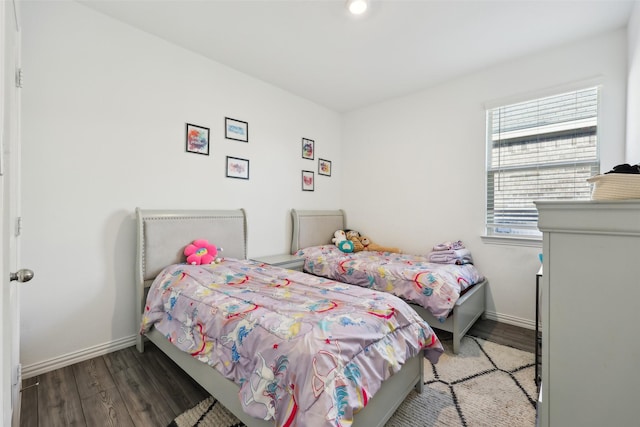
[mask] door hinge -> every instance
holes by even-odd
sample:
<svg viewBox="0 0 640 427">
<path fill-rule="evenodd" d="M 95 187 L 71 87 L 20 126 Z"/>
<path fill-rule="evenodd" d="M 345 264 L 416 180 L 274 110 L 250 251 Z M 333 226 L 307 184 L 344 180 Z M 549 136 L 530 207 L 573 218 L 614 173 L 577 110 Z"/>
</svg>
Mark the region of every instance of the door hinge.
<svg viewBox="0 0 640 427">
<path fill-rule="evenodd" d="M 16 219 L 15 230 L 15 237 L 19 237 L 21 235 L 22 227 L 22 219 L 21 217 L 17 217 Z"/>
<path fill-rule="evenodd" d="M 23 72 L 21 68 L 17 68 L 16 70 L 16 74 L 15 78 L 16 82 L 15 83 L 17 88 L 23 88 Z"/>
</svg>

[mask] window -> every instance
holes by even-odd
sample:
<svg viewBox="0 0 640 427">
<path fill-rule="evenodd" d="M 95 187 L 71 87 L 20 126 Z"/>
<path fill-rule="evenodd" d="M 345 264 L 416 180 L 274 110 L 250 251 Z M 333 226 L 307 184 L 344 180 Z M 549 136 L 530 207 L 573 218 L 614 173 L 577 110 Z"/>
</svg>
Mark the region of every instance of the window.
<svg viewBox="0 0 640 427">
<path fill-rule="evenodd" d="M 494 108 L 487 111 L 487 204 L 486 231 L 488 236 L 508 236 L 533 238 L 542 236 L 537 227 L 538 214 L 533 201 L 568 200 L 590 200 L 591 188 L 586 179 L 599 173 L 599 159 L 597 139 L 598 105 L 599 89 L 596 87 Z"/>
</svg>

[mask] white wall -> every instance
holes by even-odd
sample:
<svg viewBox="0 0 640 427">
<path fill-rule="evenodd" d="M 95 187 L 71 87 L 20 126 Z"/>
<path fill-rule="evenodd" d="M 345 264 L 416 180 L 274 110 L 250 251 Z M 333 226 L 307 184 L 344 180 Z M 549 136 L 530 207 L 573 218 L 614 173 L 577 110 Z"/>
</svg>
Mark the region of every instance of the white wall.
<svg viewBox="0 0 640 427">
<path fill-rule="evenodd" d="M 134 317 L 135 208 L 246 208 L 248 217 L 249 257 L 290 251 L 290 209 L 340 208 L 341 172 L 341 122 L 338 114 L 99 14 L 74 2 L 28 2 L 23 2 L 23 64 L 26 78 L 23 93 L 23 211 L 22 264 L 34 270 L 37 277 L 22 288 L 22 361 L 27 375 L 68 363 L 71 359 L 107 351 L 118 345 L 131 345 L 136 329 Z M 211 156 L 185 153 L 185 122 L 211 128 Z M 249 122 L 249 144 L 224 139 L 223 123 L 226 116 Z M 250 159 L 250 181 L 225 178 L 225 155 Z M 301 169 L 316 170 L 315 192 L 301 192 Z M 315 139 L 316 161 L 301 159 L 301 137 Z M 332 177 L 317 176 L 317 155 L 333 162 Z"/>
<path fill-rule="evenodd" d="M 602 169 L 607 170 L 623 161 L 625 148 L 626 32 L 619 31 L 496 66 L 424 91 L 349 113 L 344 117 L 343 154 L 346 164 L 343 173 L 343 207 L 348 215 L 348 226 L 365 232 L 380 244 L 398 246 L 409 252 L 428 252 L 431 246 L 444 240 L 461 239 L 470 248 L 479 269 L 490 281 L 488 296 L 488 317 L 515 324 L 533 327 L 535 316 L 535 275 L 539 267 L 538 255 L 542 248 L 488 244 L 480 239 L 484 229 L 485 197 L 485 102 L 539 93 L 553 87 L 600 76 L 603 83 L 599 129 Z"/>
<path fill-rule="evenodd" d="M 628 66 L 627 113 L 626 158 L 625 163 L 634 164 L 640 163 L 640 2 L 636 0 L 628 26 Z"/>
</svg>

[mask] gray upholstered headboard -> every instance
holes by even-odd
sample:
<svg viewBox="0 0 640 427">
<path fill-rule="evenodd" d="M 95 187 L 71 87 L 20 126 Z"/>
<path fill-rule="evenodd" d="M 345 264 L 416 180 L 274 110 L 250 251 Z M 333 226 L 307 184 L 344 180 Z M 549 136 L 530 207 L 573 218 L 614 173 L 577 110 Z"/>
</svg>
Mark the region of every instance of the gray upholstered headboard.
<svg viewBox="0 0 640 427">
<path fill-rule="evenodd" d="M 294 253 L 301 248 L 330 244 L 335 231 L 346 227 L 346 218 L 343 210 L 300 210 L 292 209 L 291 212 L 293 223 L 291 252 Z"/>
<path fill-rule="evenodd" d="M 138 245 L 137 249 L 138 263 L 138 279 L 142 282 L 153 280 L 162 269 L 171 264 L 184 262 L 183 248 L 194 240 L 199 239 L 206 239 L 222 249 L 221 256 L 244 259 L 247 255 L 246 216 L 244 210 L 143 210 L 137 207 Z"/>
<path fill-rule="evenodd" d="M 205 239 L 223 249 L 220 254 L 224 257 L 247 259 L 247 234 L 246 217 L 244 209 L 232 210 L 143 210 L 136 207 L 137 227 L 136 288 L 136 295 L 138 299 L 137 314 L 139 325 L 146 298 L 146 290 L 154 279 L 165 266 L 186 261 L 183 253 L 184 247 L 196 239 Z"/>
</svg>

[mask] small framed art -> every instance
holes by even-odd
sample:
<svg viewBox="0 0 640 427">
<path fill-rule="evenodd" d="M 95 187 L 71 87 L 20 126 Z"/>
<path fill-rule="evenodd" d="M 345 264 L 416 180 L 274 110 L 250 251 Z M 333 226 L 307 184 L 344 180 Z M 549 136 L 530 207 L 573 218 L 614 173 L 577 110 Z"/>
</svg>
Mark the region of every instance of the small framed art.
<svg viewBox="0 0 640 427">
<path fill-rule="evenodd" d="M 318 163 L 318 174 L 320 175 L 331 176 L 331 161 L 324 159 L 319 158 Z"/>
<path fill-rule="evenodd" d="M 209 137 L 210 129 L 192 124 L 186 123 L 186 151 L 188 152 L 206 155 L 209 155 Z"/>
<path fill-rule="evenodd" d="M 243 121 L 225 117 L 225 138 L 244 142 L 248 142 L 248 123 Z"/>
<path fill-rule="evenodd" d="M 242 179 L 249 179 L 249 160 L 245 159 L 227 156 L 226 159 L 226 177 Z"/>
<path fill-rule="evenodd" d="M 303 170 L 302 173 L 302 190 L 305 191 L 314 191 L 314 172 L 312 171 Z"/>
<path fill-rule="evenodd" d="M 303 138 L 302 139 L 302 158 L 306 159 L 310 159 L 313 160 L 314 158 L 314 141 L 309 139 Z"/>
</svg>

